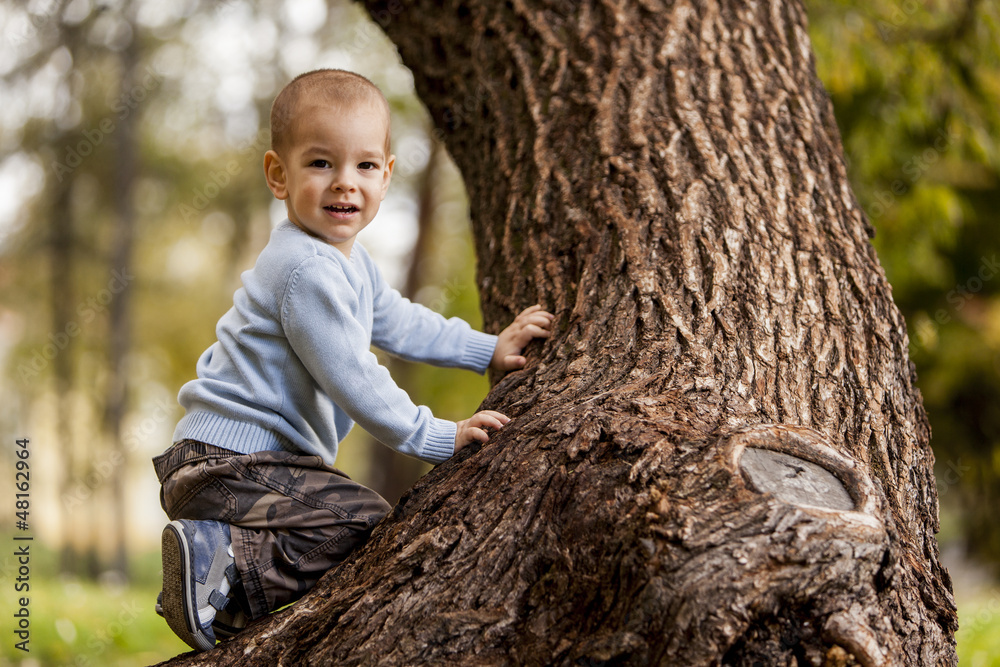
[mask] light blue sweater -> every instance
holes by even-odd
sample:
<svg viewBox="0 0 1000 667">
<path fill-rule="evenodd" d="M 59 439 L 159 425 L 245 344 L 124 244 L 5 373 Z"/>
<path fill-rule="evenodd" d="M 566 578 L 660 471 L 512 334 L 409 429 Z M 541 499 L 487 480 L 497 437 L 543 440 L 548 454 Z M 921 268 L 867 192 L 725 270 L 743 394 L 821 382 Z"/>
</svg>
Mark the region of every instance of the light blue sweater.
<svg viewBox="0 0 1000 667">
<path fill-rule="evenodd" d="M 181 387 L 178 400 L 187 412 L 175 428 L 174 440 L 193 439 L 242 453 L 278 450 L 321 457 L 333 466 L 340 442 L 356 422 L 381 442 L 401 452 L 435 464 L 453 455 L 456 423 L 435 418 L 428 407 L 415 405 L 370 351 L 371 344 L 405 359 L 486 372 L 498 338 L 473 330 L 459 318 L 446 319 L 423 306 L 410 302 L 388 286 L 365 249 L 356 241 L 349 260 L 339 250 L 312 237 L 287 220 L 274 230 L 253 269 L 242 273 L 243 287 L 234 294 L 234 305 L 217 323 L 217 341 L 203 353 L 197 364 L 197 378 Z"/>
</svg>

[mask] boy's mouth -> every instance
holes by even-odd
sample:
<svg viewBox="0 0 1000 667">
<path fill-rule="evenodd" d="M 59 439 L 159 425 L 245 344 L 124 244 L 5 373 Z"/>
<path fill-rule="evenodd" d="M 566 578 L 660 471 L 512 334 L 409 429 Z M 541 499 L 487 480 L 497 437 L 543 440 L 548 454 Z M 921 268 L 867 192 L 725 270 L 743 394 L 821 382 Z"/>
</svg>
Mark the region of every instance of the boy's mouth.
<svg viewBox="0 0 1000 667">
<path fill-rule="evenodd" d="M 333 205 L 323 206 L 324 209 L 334 214 L 351 214 L 359 211 L 360 210 L 357 206 L 350 204 L 331 204 Z"/>
</svg>

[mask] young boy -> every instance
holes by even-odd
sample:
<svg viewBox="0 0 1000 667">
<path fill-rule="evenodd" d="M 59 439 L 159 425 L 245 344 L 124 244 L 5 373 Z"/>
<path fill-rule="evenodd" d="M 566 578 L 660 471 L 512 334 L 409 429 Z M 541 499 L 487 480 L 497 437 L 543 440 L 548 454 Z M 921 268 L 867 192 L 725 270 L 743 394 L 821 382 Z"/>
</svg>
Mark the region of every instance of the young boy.
<svg viewBox="0 0 1000 667">
<path fill-rule="evenodd" d="M 427 407 L 414 405 L 370 352 L 370 344 L 404 358 L 483 372 L 488 366 L 505 372 L 525 365 L 521 350 L 533 337 L 548 337 L 553 316 L 535 305 L 525 310 L 497 337 L 475 331 L 457 317 L 449 320 L 405 299 L 388 287 L 356 236 L 376 215 L 390 182 L 395 159 L 389 152 L 389 105 L 376 86 L 360 75 L 338 70 L 320 70 L 298 76 L 276 97 L 271 114 L 271 147 L 264 159 L 265 180 L 275 197 L 286 202 L 288 218 L 275 229 L 252 270 L 245 272 L 232 309 L 217 324 L 217 341 L 199 358 L 196 379 L 182 386 L 178 399 L 187 412 L 176 427 L 173 446 L 154 460 L 164 509 L 172 520 L 163 531 L 163 590 L 157 607 L 176 634 L 194 649 L 207 650 L 251 621 L 301 597 L 329 570 L 366 542 L 375 524 L 391 509 L 378 494 L 354 482 L 334 468 L 338 445 L 356 421 L 387 446 L 430 463 L 440 463 L 473 441 L 488 441 L 487 428 L 501 429 L 510 419 L 495 411 L 483 411 L 456 423 L 435 418 Z"/>
</svg>

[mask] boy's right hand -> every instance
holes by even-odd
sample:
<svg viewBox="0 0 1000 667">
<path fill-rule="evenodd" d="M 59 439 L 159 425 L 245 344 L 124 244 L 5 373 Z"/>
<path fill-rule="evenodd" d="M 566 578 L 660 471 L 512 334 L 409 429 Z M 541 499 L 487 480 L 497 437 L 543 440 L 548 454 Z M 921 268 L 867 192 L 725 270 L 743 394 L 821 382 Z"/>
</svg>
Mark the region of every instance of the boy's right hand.
<svg viewBox="0 0 1000 667">
<path fill-rule="evenodd" d="M 487 410 L 476 413 L 469 419 L 457 422 L 457 429 L 455 441 L 455 453 L 457 453 L 468 444 L 477 441 L 485 443 L 490 439 L 484 428 L 500 429 L 511 420 L 500 412 Z"/>
</svg>

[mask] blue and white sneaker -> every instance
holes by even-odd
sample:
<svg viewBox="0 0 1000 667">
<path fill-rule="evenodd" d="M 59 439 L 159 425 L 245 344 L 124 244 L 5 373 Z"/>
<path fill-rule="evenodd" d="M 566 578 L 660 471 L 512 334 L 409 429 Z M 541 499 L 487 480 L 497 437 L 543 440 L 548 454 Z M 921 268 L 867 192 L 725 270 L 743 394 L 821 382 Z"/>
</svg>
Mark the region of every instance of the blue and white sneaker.
<svg viewBox="0 0 1000 667">
<path fill-rule="evenodd" d="M 209 650 L 214 647 L 217 637 L 213 625 L 220 610 L 232 610 L 235 601 L 228 595 L 232 588 L 239 583 L 231 541 L 230 527 L 225 522 L 178 520 L 168 524 L 162 532 L 163 588 L 157 606 L 173 631 L 187 644 L 196 650 Z M 225 632 L 222 636 L 230 636 L 233 632 Z"/>
<path fill-rule="evenodd" d="M 229 639 L 245 629 L 249 618 L 248 606 L 244 591 L 238 583 L 231 589 L 226 607 L 219 610 L 212 624 L 212 628 L 218 640 Z M 155 607 L 155 613 L 161 617 L 165 617 L 162 606 L 163 594 L 161 590 L 157 596 Z"/>
</svg>

